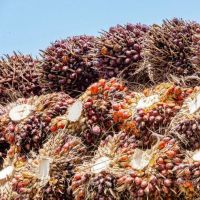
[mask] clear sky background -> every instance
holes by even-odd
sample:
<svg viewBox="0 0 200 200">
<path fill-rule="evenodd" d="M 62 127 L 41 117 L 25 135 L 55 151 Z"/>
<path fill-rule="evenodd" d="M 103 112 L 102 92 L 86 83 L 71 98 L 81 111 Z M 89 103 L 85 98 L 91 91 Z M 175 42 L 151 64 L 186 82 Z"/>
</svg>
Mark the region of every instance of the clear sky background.
<svg viewBox="0 0 200 200">
<path fill-rule="evenodd" d="M 10 54 L 14 51 L 19 51 L 25 54 L 31 54 L 34 56 L 38 55 L 40 49 L 45 49 L 49 44 L 57 39 L 63 39 L 69 36 L 83 34 L 94 35 L 98 35 L 100 30 L 106 30 L 111 26 L 118 24 L 132 23 L 136 23 L 140 22 L 146 24 L 161 23 L 163 19 L 177 17 L 181 17 L 188 20 L 194 20 L 200 22 L 200 0 L 98 0 L 20 0 L 0 0 L 0 57 L 4 54 Z"/>
</svg>

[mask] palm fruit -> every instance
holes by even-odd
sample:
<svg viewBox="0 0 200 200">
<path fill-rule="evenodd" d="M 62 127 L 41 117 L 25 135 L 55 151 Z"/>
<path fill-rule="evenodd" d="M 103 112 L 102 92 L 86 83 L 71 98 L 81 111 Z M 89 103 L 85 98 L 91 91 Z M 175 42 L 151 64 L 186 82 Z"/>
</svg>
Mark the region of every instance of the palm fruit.
<svg viewBox="0 0 200 200">
<path fill-rule="evenodd" d="M 17 54 L 16 53 L 12 56 L 5 56 L 7 57 L 1 59 L 0 62 L 0 102 L 3 103 L 7 103 L 11 101 L 13 101 L 20 97 L 28 97 L 41 94 L 43 90 L 41 84 L 40 85 L 40 80 L 42 73 L 41 69 L 37 66 L 39 66 L 39 61 L 35 59 L 34 59 L 29 55 L 27 55 Z"/>
<path fill-rule="evenodd" d="M 196 68 L 192 66 L 190 58 L 193 54 L 190 47 L 192 42 L 192 34 L 194 29 L 195 31 L 198 23 L 192 22 L 188 22 L 181 19 L 175 18 L 171 20 L 165 20 L 162 25 L 153 25 L 150 29 L 148 33 L 144 42 L 144 47 L 143 56 L 145 61 L 144 63 L 144 67 L 148 72 L 150 79 L 154 82 L 162 82 L 170 79 L 176 82 L 181 83 L 186 83 L 194 85 L 194 82 L 191 82 L 191 80 L 195 80 Z"/>
<path fill-rule="evenodd" d="M 43 80 L 50 89 L 54 91 L 65 91 L 70 92 L 71 96 L 75 96 L 86 89 L 90 84 L 94 82 L 98 79 L 98 75 L 97 71 L 92 68 L 91 56 L 89 54 L 89 50 L 95 46 L 95 38 L 91 36 L 81 35 L 83 36 L 77 36 L 70 38 L 64 39 L 66 40 L 57 41 L 45 50 L 42 55 L 43 59 L 42 63 L 42 67 L 44 71 L 44 75 Z"/>
<path fill-rule="evenodd" d="M 140 97 L 137 101 L 133 101 L 132 109 L 125 106 L 125 110 L 121 108 L 119 109 L 116 104 L 114 115 L 115 122 L 119 122 L 122 130 L 128 131 L 133 130 L 137 134 L 138 138 L 142 137 L 144 147 L 148 147 L 149 143 L 153 142 L 155 137 L 150 137 L 152 136 L 165 134 L 165 130 L 169 125 L 171 121 L 175 115 L 180 109 L 182 105 L 184 100 L 193 90 L 189 88 L 181 88 L 170 83 L 164 83 L 152 88 L 144 90 L 145 97 Z M 127 114 L 127 118 L 122 120 L 117 116 L 122 116 Z"/>
<path fill-rule="evenodd" d="M 200 63 L 200 26 L 199 24 L 196 28 L 196 29 L 193 30 L 192 38 L 192 42 L 191 49 L 192 53 L 193 53 L 191 57 L 191 62 L 193 66 L 196 70 L 196 72 L 199 76 L 199 67 L 198 67 Z"/>
<path fill-rule="evenodd" d="M 200 175 L 200 153 L 199 148 L 198 150 L 192 151 L 186 151 L 185 154 L 186 155 L 184 160 L 182 164 L 176 167 L 174 170 L 176 172 L 177 182 L 177 183 L 179 187 L 179 193 L 183 195 L 181 196 L 184 196 L 184 199 L 198 199 L 198 198 L 200 195 L 200 189 L 199 191 L 200 185 L 199 177 Z"/>
<path fill-rule="evenodd" d="M 101 143 L 98 148 L 94 156 L 90 160 L 85 162 L 81 166 L 76 167 L 75 172 L 76 172 L 72 180 L 71 187 L 74 195 L 74 199 L 77 200 L 91 199 L 96 200 L 103 199 L 101 200 L 106 200 L 123 199 L 118 189 L 117 184 L 117 180 L 123 175 L 126 168 L 126 163 L 130 160 L 130 156 L 134 150 L 137 145 L 137 140 L 135 139 L 135 135 L 122 132 L 113 136 L 108 136 L 105 140 L 101 141 Z"/>
<path fill-rule="evenodd" d="M 151 149 L 144 150 L 140 148 L 134 149 L 132 154 L 129 159 L 127 163 L 126 172 L 121 178 L 117 180 L 117 184 L 120 192 L 131 199 L 148 199 L 152 200 L 171 199 L 178 199 L 179 195 L 178 193 L 179 191 L 178 185 L 176 181 L 176 174 L 174 170 L 175 166 L 180 166 L 184 157 L 178 144 L 173 138 L 168 137 L 164 137 L 160 140 L 157 143 L 151 147 Z"/>
<path fill-rule="evenodd" d="M 169 129 L 170 134 L 177 138 L 181 143 L 183 148 L 189 150 L 196 150 L 200 148 L 200 119 L 199 115 L 200 101 L 200 89 L 199 87 L 195 87 L 193 91 L 185 101 L 182 107 L 182 108 L 177 114 L 172 121 L 171 125 Z"/>
<path fill-rule="evenodd" d="M 104 31 L 98 39 L 97 37 L 97 51 L 95 54 L 95 64 L 100 72 L 101 77 L 106 79 L 123 75 L 124 78 L 131 80 L 135 82 L 138 76 L 134 76 L 137 69 L 138 69 L 138 65 L 143 59 L 141 53 L 143 46 L 142 44 L 145 36 L 149 28 L 145 25 L 139 24 L 134 25 L 132 24 L 123 25 L 123 26 L 119 25 L 110 28 L 108 32 Z M 144 73 L 143 75 L 143 81 L 144 79 Z"/>
<path fill-rule="evenodd" d="M 19 99 L 15 104 L 10 104 L 7 108 L 7 112 L 0 117 L 0 121 L 3 125 L 0 132 L 2 137 L 10 144 L 15 144 L 19 148 L 19 152 L 23 155 L 27 153 L 31 150 L 33 150 L 37 152 L 45 140 L 47 136 L 51 131 L 49 126 L 51 119 L 55 117 L 65 113 L 69 105 L 73 103 L 73 99 L 68 95 L 64 93 L 53 93 L 51 94 L 43 95 L 39 97 L 36 96 L 31 98 L 25 99 Z"/>
<path fill-rule="evenodd" d="M 15 199 L 22 199 L 45 200 L 52 200 L 61 199 L 65 200 L 73 199 L 72 194 L 69 187 L 71 179 L 74 173 L 75 166 L 81 163 L 86 152 L 86 150 L 80 139 L 70 135 L 67 133 L 62 131 L 51 137 L 44 145 L 42 149 L 40 149 L 39 155 L 33 155 L 33 157 L 28 159 L 27 163 L 17 171 L 16 170 L 11 181 L 13 192 L 17 194 Z"/>
<path fill-rule="evenodd" d="M 134 92 L 130 92 L 130 95 L 128 90 L 125 86 L 122 81 L 117 80 L 116 78 L 111 78 L 113 79 L 107 81 L 104 79 L 99 80 L 98 82 L 91 85 L 86 91 L 68 111 L 64 116 L 60 116 L 53 120 L 52 125 L 52 129 L 62 128 L 66 128 L 66 126 L 72 126 L 76 134 L 81 137 L 86 145 L 90 148 L 96 148 L 98 145 L 100 140 L 105 138 L 106 136 L 110 134 L 112 135 L 115 130 L 118 130 L 117 124 L 113 120 L 112 114 L 113 112 L 113 107 L 116 102 L 120 103 L 124 101 L 125 98 L 127 100 L 136 94 Z M 129 93 L 129 98 L 127 97 Z"/>
</svg>

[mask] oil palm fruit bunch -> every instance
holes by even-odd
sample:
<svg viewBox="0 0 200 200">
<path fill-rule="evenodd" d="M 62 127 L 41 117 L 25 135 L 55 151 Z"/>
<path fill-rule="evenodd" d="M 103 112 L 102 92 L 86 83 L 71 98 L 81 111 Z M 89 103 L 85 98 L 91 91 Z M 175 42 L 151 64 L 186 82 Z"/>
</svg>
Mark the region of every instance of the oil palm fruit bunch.
<svg viewBox="0 0 200 200">
<path fill-rule="evenodd" d="M 153 82 L 165 81 L 169 79 L 179 83 L 194 84 L 191 80 L 195 80 L 197 69 L 193 67 L 190 59 L 193 54 L 190 47 L 192 43 L 193 30 L 196 30 L 197 23 L 193 22 L 188 22 L 181 19 L 175 18 L 171 20 L 164 20 L 162 25 L 153 25 L 150 29 L 148 33 L 144 42 L 144 49 L 143 53 L 144 61 L 144 66 L 147 70 L 150 78 Z"/>
<path fill-rule="evenodd" d="M 171 125 L 169 128 L 169 132 L 180 141 L 184 149 L 191 150 L 196 150 L 200 148 L 200 119 L 199 115 L 200 99 L 200 89 L 199 87 L 195 87 L 193 91 L 185 101 L 182 107 L 182 108 L 177 114 L 172 121 Z"/>
<path fill-rule="evenodd" d="M 125 79 L 135 80 L 138 76 L 134 76 L 134 74 L 138 68 L 138 63 L 142 61 L 142 57 L 141 52 L 143 48 L 142 44 L 145 36 L 149 28 L 145 25 L 139 24 L 134 25 L 132 24 L 123 25 L 123 26 L 119 25 L 112 27 L 107 31 L 102 32 L 100 36 L 96 41 L 98 50 L 95 54 L 95 63 L 102 77 L 106 79 L 113 77 L 116 77 L 122 74 Z"/>
<path fill-rule="evenodd" d="M 120 192 L 131 199 L 153 199 L 157 200 L 164 199 L 178 199 L 178 194 L 179 190 L 174 169 L 181 164 L 184 157 L 178 144 L 175 139 L 168 137 L 164 137 L 149 149 L 144 150 L 140 148 L 134 149 L 132 154 L 127 162 L 127 166 L 125 170 L 127 171 L 121 178 L 117 180 L 117 184 Z"/>
<path fill-rule="evenodd" d="M 120 193 L 118 190 L 117 181 L 124 173 L 126 167 L 125 163 L 126 164 L 130 158 L 130 156 L 134 150 L 137 145 L 137 140 L 135 139 L 135 135 L 126 133 L 123 132 L 109 136 L 104 140 L 102 141 L 98 148 L 94 156 L 90 160 L 85 162 L 81 166 L 76 167 L 75 172 L 76 172 L 73 178 L 71 186 L 74 195 L 74 199 L 77 200 L 92 199 L 96 200 L 102 199 L 106 200 L 123 199 Z"/>
<path fill-rule="evenodd" d="M 20 97 L 28 97 L 41 94 L 45 89 L 41 87 L 40 80 L 42 74 L 42 70 L 39 67 L 39 61 L 35 59 L 33 59 L 30 55 L 26 55 L 18 54 L 15 53 L 14 55 L 10 56 L 3 57 L 0 61 L 0 102 L 5 104 L 6 103 L 13 101 Z"/>
<path fill-rule="evenodd" d="M 26 163 L 20 166 L 18 161 L 18 169 L 15 164 L 15 170 L 13 175 L 9 182 L 12 188 L 12 193 L 13 199 L 17 200 L 22 199 L 44 200 L 51 199 L 49 200 L 64 199 L 73 199 L 69 186 L 71 178 L 73 175 L 75 166 L 82 162 L 83 154 L 85 156 L 86 150 L 80 139 L 70 135 L 62 131 L 51 137 L 44 145 L 40 150 L 39 155 L 37 155 L 32 152 L 32 157 L 29 158 Z"/>
<path fill-rule="evenodd" d="M 192 39 L 191 51 L 193 52 L 191 59 L 191 62 L 195 69 L 198 71 L 198 67 L 200 63 L 200 25 L 196 27 L 197 28 L 193 30 Z"/>
<path fill-rule="evenodd" d="M 11 104 L 7 106 L 7 112 L 0 118 L 0 122 L 5 124 L 1 129 L 1 134 L 5 141 L 12 145 L 15 144 L 19 148 L 19 152 L 23 155 L 27 153 L 31 150 L 33 150 L 37 152 L 45 140 L 47 136 L 51 131 L 49 126 L 51 119 L 59 115 L 64 114 L 70 104 L 73 103 L 73 99 L 68 95 L 64 93 L 51 93 L 53 94 L 42 95 L 38 98 L 37 96 L 26 99 L 20 99 L 15 103 Z"/>
<path fill-rule="evenodd" d="M 52 121 L 52 130 L 56 130 L 60 128 L 65 128 L 73 125 L 74 132 L 83 139 L 84 143 L 90 148 L 96 148 L 98 145 L 100 140 L 105 138 L 106 136 L 110 134 L 112 135 L 114 131 L 119 129 L 115 123 L 114 123 L 112 115 L 113 111 L 113 106 L 115 102 L 122 102 L 126 96 L 129 92 L 127 88 L 122 82 L 115 78 L 113 78 L 110 80 L 100 79 L 99 81 L 91 85 L 86 91 L 68 110 L 64 116 L 60 116 Z M 131 93 L 130 96 L 134 94 L 135 93 Z"/>
<path fill-rule="evenodd" d="M 144 147 L 148 146 L 151 141 L 152 143 L 155 137 L 151 137 L 159 134 L 161 135 L 165 134 L 165 129 L 166 129 L 177 112 L 180 110 L 184 100 L 193 90 L 189 88 L 182 88 L 173 84 L 169 83 L 163 83 L 157 86 L 143 91 L 143 96 L 139 95 L 136 99 L 132 98 L 132 110 L 131 108 L 124 106 L 126 108 L 124 109 L 115 105 L 115 111 L 113 116 L 115 122 L 120 122 L 122 130 L 130 131 L 131 129 L 136 134 L 138 138 L 143 137 Z M 123 116 L 124 115 L 128 116 L 122 120 L 119 116 Z"/>
<path fill-rule="evenodd" d="M 177 183 L 179 187 L 179 193 L 183 195 L 181 196 L 184 196 L 184 199 L 198 199 L 198 198 L 200 194 L 200 189 L 199 191 L 200 185 L 199 177 L 200 175 L 200 153 L 199 148 L 198 150 L 192 151 L 185 151 L 185 158 L 182 164 L 173 169 L 176 173 L 177 177 Z"/>
<path fill-rule="evenodd" d="M 44 51 L 42 51 L 42 55 L 43 59 L 42 62 L 42 66 L 44 73 L 43 81 L 45 82 L 47 86 L 54 91 L 65 91 L 70 92 L 71 96 L 75 96 L 81 92 L 85 91 L 85 90 L 91 83 L 95 82 L 98 78 L 98 72 L 93 69 L 91 59 L 89 52 L 91 48 L 95 48 L 95 38 L 91 36 L 81 35 L 83 36 L 77 36 L 65 39 L 66 40 L 57 41 L 50 46 Z"/>
</svg>

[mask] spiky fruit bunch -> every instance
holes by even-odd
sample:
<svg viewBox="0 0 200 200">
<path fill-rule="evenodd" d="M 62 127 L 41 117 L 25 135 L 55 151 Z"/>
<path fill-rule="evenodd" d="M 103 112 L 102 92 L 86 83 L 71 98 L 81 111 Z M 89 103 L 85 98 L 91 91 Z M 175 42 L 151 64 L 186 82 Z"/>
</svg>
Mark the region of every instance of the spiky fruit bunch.
<svg viewBox="0 0 200 200">
<path fill-rule="evenodd" d="M 150 29 L 148 33 L 144 42 L 144 49 L 143 54 L 145 62 L 143 63 L 148 71 L 150 78 L 153 82 L 164 81 L 169 79 L 178 82 L 183 81 L 187 81 L 195 75 L 197 70 L 192 66 L 190 59 L 192 52 L 190 48 L 192 41 L 192 36 L 193 30 L 195 30 L 198 25 L 193 22 L 188 22 L 181 19 L 175 18 L 171 20 L 165 20 L 162 25 L 153 25 Z M 194 83 L 189 84 L 195 84 Z"/>
<path fill-rule="evenodd" d="M 112 77 L 116 77 L 120 75 L 127 79 L 133 78 L 134 74 L 138 67 L 138 63 L 142 60 L 141 51 L 143 47 L 142 44 L 145 35 L 149 28 L 145 25 L 139 24 L 134 25 L 132 24 L 128 24 L 123 26 L 119 25 L 110 28 L 108 32 L 104 31 L 101 35 L 97 40 L 97 44 L 98 50 L 96 54 L 97 60 L 96 64 L 99 70 L 102 77 L 106 79 Z"/>
<path fill-rule="evenodd" d="M 127 172 L 116 182 L 122 193 L 128 193 L 125 195 L 129 196 L 129 199 L 154 199 L 158 200 L 163 199 L 176 199 L 178 195 L 178 186 L 176 180 L 176 175 L 173 169 L 181 163 L 184 157 L 182 153 L 180 148 L 175 140 L 169 137 L 165 137 L 156 143 L 151 149 L 143 150 L 137 148 L 133 152 L 132 156 L 128 163 Z"/>
<path fill-rule="evenodd" d="M 157 86 L 153 88 L 145 90 L 144 93 L 145 97 L 139 96 L 141 98 L 135 98 L 137 99 L 132 98 L 132 103 L 131 105 L 132 109 L 129 107 L 122 108 L 117 106 L 114 107 L 115 111 L 113 116 L 115 122 L 119 122 L 122 129 L 128 131 L 133 131 L 139 138 L 143 137 L 144 147 L 151 143 L 151 136 L 153 133 L 160 134 L 164 134 L 166 129 L 175 115 L 180 109 L 183 103 L 183 101 L 192 91 L 192 89 L 182 88 L 169 83 L 165 83 Z M 123 116 L 120 119 L 119 116 Z"/>
<path fill-rule="evenodd" d="M 179 139 L 184 149 L 191 150 L 196 150 L 200 148 L 200 141 L 199 143 L 200 137 L 200 119 L 199 115 L 200 99 L 200 88 L 196 87 L 193 92 L 185 101 L 182 107 L 182 108 L 177 114 L 172 121 L 171 125 L 169 128 L 169 132 L 178 139 Z"/>
<path fill-rule="evenodd" d="M 185 154 L 186 155 L 184 160 L 182 164 L 176 167 L 174 170 L 176 172 L 177 178 L 177 183 L 179 187 L 179 193 L 186 199 L 196 199 L 199 197 L 200 193 L 200 183 L 199 179 L 200 173 L 200 153 L 199 149 L 195 151 L 186 151 Z"/>
<path fill-rule="evenodd" d="M 66 39 L 66 40 L 57 41 L 45 50 L 42 55 L 43 57 L 43 61 L 42 65 L 44 72 L 44 80 L 49 87 L 54 91 L 66 91 L 70 92 L 74 96 L 86 90 L 87 87 L 98 79 L 98 75 L 97 71 L 92 68 L 91 56 L 89 55 L 89 51 L 91 48 L 95 48 L 95 38 L 91 36 L 81 35 L 83 36 L 78 36 Z"/>
<path fill-rule="evenodd" d="M 31 149 L 37 152 L 45 140 L 47 136 L 50 131 L 50 125 L 51 119 L 57 116 L 64 114 L 71 103 L 73 103 L 73 99 L 68 95 L 64 93 L 53 93 L 51 94 L 43 95 L 39 97 L 35 97 L 27 99 L 19 100 L 14 104 L 9 105 L 7 111 L 5 115 L 1 116 L 0 121 L 2 122 L 7 121 L 1 132 L 2 135 L 9 144 L 14 144 L 19 147 L 19 151 L 23 154 L 27 154 Z"/>
<path fill-rule="evenodd" d="M 17 170 L 15 170 L 13 177 L 10 182 L 12 186 L 12 192 L 15 193 L 16 199 L 25 199 L 44 200 L 51 199 L 49 200 L 64 199 L 72 199 L 72 194 L 69 187 L 70 181 L 74 173 L 74 169 L 76 165 L 81 163 L 84 154 L 85 156 L 86 150 L 80 139 L 69 135 L 65 132 L 60 132 L 50 138 L 50 139 L 44 146 L 40 151 L 39 155 L 37 156 L 33 154 L 33 158 L 29 158 L 27 162 Z"/>
<path fill-rule="evenodd" d="M 191 49 L 193 53 L 193 56 L 191 58 L 191 62 L 193 66 L 194 66 L 198 73 L 198 67 L 200 63 L 200 25 L 196 27 L 197 28 L 193 30 L 192 41 Z"/>
<path fill-rule="evenodd" d="M 13 142 L 14 140 L 14 135 L 12 134 L 6 135 L 7 131 L 10 127 L 11 124 L 13 123 L 11 117 L 15 120 L 16 119 L 21 117 L 22 118 L 31 112 L 31 108 L 33 107 L 29 107 L 28 111 L 23 117 L 23 113 L 22 111 L 22 115 L 19 117 L 19 112 L 17 116 L 11 112 L 11 115 L 9 115 L 12 108 L 16 106 L 17 104 L 19 108 L 19 105 L 30 105 L 30 106 L 34 104 L 34 102 L 36 99 L 37 98 L 33 97 L 28 99 L 22 98 L 18 99 L 16 102 L 4 107 L 4 115 L 3 113 L 0 117 L 0 140 L 1 146 L 0 150 L 1 154 L 0 155 L 1 164 L 3 164 L 3 158 L 5 158 L 7 154 L 7 152 L 10 147 L 11 141 Z M 12 153 L 13 155 L 13 150 L 9 149 Z"/>
<path fill-rule="evenodd" d="M 42 87 L 40 83 L 41 76 L 42 72 L 40 68 L 38 67 L 39 65 L 39 61 L 32 58 L 30 55 L 15 54 L 12 56 L 5 56 L 7 57 L 1 59 L 0 62 L 0 97 L 0 102 L 3 103 L 9 103 L 7 102 L 13 101 L 20 97 L 29 97 L 34 95 L 38 95 L 42 93 Z"/>
<path fill-rule="evenodd" d="M 129 98 L 126 96 L 129 92 L 122 82 L 116 79 L 117 78 L 113 78 L 107 81 L 103 79 L 99 80 L 98 82 L 91 85 L 72 107 L 72 109 L 70 108 L 66 114 L 66 116 L 59 117 L 53 121 L 53 129 L 62 128 L 68 126 L 76 126 L 76 133 L 83 138 L 84 142 L 89 147 L 97 147 L 99 143 L 100 139 L 104 139 L 107 135 L 111 134 L 112 135 L 114 131 L 118 129 L 118 128 L 114 122 L 112 117 L 113 109 L 113 105 L 117 102 L 123 102 L 125 98 Z M 135 94 L 131 93 L 129 97 Z"/>
<path fill-rule="evenodd" d="M 84 162 L 84 163 L 76 168 L 76 172 L 73 178 L 71 186 L 74 196 L 75 200 L 92 199 L 96 200 L 101 199 L 109 200 L 120 199 L 120 194 L 118 190 L 117 184 L 117 180 L 121 177 L 124 172 L 131 155 L 137 145 L 137 141 L 134 135 L 128 134 L 123 132 L 112 136 L 108 136 L 105 141 L 102 141 L 100 145 L 93 158 L 89 161 Z"/>
</svg>

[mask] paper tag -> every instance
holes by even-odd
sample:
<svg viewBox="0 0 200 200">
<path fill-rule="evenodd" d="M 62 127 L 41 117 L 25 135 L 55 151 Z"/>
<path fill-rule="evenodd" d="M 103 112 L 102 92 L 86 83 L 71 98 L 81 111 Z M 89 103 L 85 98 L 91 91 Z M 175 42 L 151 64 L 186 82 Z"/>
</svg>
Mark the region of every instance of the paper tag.
<svg viewBox="0 0 200 200">
<path fill-rule="evenodd" d="M 190 114 L 192 114 L 199 110 L 200 106 L 200 94 L 199 94 L 193 99 L 195 100 L 191 100 L 193 101 L 188 102 L 188 106 Z"/>
<path fill-rule="evenodd" d="M 140 99 L 136 107 L 136 109 L 142 109 L 147 108 L 156 103 L 160 101 L 159 96 L 157 95 L 153 95 L 145 98 Z"/>
</svg>

